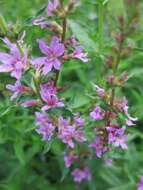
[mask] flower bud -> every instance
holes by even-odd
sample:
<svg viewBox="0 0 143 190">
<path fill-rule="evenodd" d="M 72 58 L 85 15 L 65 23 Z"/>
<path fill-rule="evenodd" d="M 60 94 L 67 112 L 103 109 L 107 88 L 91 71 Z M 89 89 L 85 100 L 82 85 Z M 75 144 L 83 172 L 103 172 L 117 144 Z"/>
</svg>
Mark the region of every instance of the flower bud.
<svg viewBox="0 0 143 190">
<path fill-rule="evenodd" d="M 115 38 L 117 42 L 118 43 L 122 43 L 124 41 L 124 37 L 123 34 L 117 34 L 116 36 L 115 34 Z"/>
<path fill-rule="evenodd" d="M 113 61 L 113 56 L 109 56 L 107 59 L 106 63 L 110 69 L 111 67 L 112 69 Z"/>
<path fill-rule="evenodd" d="M 51 21 L 50 27 L 53 32 L 60 34 L 62 34 L 62 28 L 57 22 L 53 21 L 52 23 Z"/>
<path fill-rule="evenodd" d="M 107 82 L 108 80 L 109 84 L 113 85 L 115 80 L 115 76 L 113 75 L 111 75 L 107 77 Z"/>
<path fill-rule="evenodd" d="M 74 0 L 70 0 L 68 7 L 67 6 L 67 11 L 70 12 L 74 9 L 76 1 Z"/>
</svg>

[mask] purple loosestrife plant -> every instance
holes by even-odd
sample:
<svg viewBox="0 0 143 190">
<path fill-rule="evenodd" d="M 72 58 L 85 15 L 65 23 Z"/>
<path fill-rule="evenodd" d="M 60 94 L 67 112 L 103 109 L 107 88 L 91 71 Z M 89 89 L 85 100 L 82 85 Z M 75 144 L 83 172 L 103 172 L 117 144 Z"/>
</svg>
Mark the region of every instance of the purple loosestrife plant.
<svg viewBox="0 0 143 190">
<path fill-rule="evenodd" d="M 53 35 L 49 43 L 47 43 L 46 39 L 37 39 L 40 50 L 43 55 L 39 57 L 33 57 L 31 51 L 24 43 L 24 35 L 20 41 L 16 39 L 15 41 L 8 36 L 2 40 L 10 50 L 10 53 L 0 52 L 0 72 L 9 72 L 16 80 L 15 84 L 9 84 L 5 87 L 13 93 L 11 100 L 15 100 L 19 96 L 18 103 L 24 107 L 30 107 L 34 106 L 36 125 L 37 127 L 36 132 L 41 136 L 43 141 L 50 141 L 53 139 L 58 139 L 63 145 L 65 149 L 64 156 L 65 167 L 69 168 L 75 182 L 80 183 L 84 180 L 90 180 L 91 178 L 90 170 L 88 167 L 88 160 L 96 155 L 99 158 L 103 157 L 106 153 L 110 152 L 115 148 L 128 149 L 126 128 L 133 125 L 137 118 L 133 118 L 128 111 L 128 103 L 125 97 L 118 97 L 116 91 L 116 87 L 120 88 L 125 82 L 126 77 L 124 77 L 118 73 L 118 69 L 126 37 L 122 27 L 120 27 L 120 39 L 116 40 L 116 51 L 113 52 L 115 59 L 113 65 L 113 59 L 110 60 L 110 64 L 105 75 L 105 86 L 93 84 L 93 86 L 95 93 L 90 105 L 83 115 L 70 108 L 67 102 L 62 97 L 62 92 L 66 89 L 58 85 L 59 76 L 61 72 L 63 64 L 74 59 L 77 59 L 84 63 L 89 60 L 86 53 L 76 38 L 76 36 L 70 35 L 67 32 L 67 18 L 70 14 L 74 6 L 74 1 L 71 0 L 67 6 L 64 6 L 63 1 L 53 0 L 49 0 L 46 12 L 46 16 L 36 18 L 33 22 L 34 25 L 44 28 L 53 32 Z M 90 129 L 93 136 L 92 138 L 88 138 L 86 131 Z M 30 79 L 30 83 L 24 84 L 23 78 Z M 63 111 L 70 112 L 70 116 L 63 115 Z M 89 123 L 92 123 L 93 127 L 89 127 Z M 26 98 L 23 100 L 20 95 L 24 96 Z M 119 115 L 123 116 L 122 122 Z M 94 155 L 92 149 L 96 149 Z M 113 159 L 109 157 L 105 159 L 111 160 Z M 51 22 L 47 21 L 50 17 Z M 57 113 L 53 111 L 58 110 Z"/>
</svg>

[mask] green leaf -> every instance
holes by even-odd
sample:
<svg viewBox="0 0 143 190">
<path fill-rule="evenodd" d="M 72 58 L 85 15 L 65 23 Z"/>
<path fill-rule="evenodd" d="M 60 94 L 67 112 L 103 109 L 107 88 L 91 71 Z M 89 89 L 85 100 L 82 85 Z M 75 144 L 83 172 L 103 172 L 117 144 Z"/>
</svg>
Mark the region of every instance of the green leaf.
<svg viewBox="0 0 143 190">
<path fill-rule="evenodd" d="M 91 39 L 89 35 L 85 30 L 84 28 L 74 21 L 73 20 L 69 20 L 70 28 L 71 26 L 72 31 L 78 39 L 80 42 L 82 46 L 83 44 L 85 48 L 89 51 L 95 51 L 96 53 L 97 49 L 97 46 L 95 42 Z"/>
<path fill-rule="evenodd" d="M 23 166 L 25 163 L 25 159 L 24 161 L 25 155 L 23 149 L 23 145 L 20 141 L 16 141 L 14 145 L 15 154 L 17 158 Z"/>
</svg>

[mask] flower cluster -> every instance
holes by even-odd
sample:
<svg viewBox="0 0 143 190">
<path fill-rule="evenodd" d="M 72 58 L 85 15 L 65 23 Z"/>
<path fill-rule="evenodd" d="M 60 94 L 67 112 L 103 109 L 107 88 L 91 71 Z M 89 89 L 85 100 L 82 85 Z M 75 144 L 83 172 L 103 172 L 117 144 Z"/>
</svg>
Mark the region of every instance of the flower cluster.
<svg viewBox="0 0 143 190">
<path fill-rule="evenodd" d="M 125 37 L 124 30 L 122 22 L 120 22 L 121 26 L 120 27 L 120 36 L 122 36 L 122 40 L 117 40 L 116 38 L 116 47 L 112 49 L 117 51 L 113 52 L 114 56 L 110 56 L 107 61 L 107 65 L 108 69 L 105 76 L 105 84 L 104 88 L 99 86 L 93 83 L 93 87 L 96 93 L 97 103 L 93 109 L 90 113 L 90 117 L 92 121 L 96 124 L 97 122 L 97 124 L 94 128 L 95 139 L 90 143 L 89 147 L 95 148 L 97 157 L 101 157 L 105 152 L 110 152 L 115 147 L 119 147 L 124 150 L 128 148 L 127 144 L 127 140 L 128 136 L 126 132 L 128 127 L 135 125 L 134 123 L 138 119 L 131 116 L 128 111 L 129 109 L 128 102 L 126 98 L 127 97 L 118 97 L 116 93 L 116 89 L 122 87 L 126 81 L 127 79 L 127 74 L 123 73 L 119 75 L 118 70 L 122 53 L 123 50 L 124 52 L 124 47 Z"/>
<path fill-rule="evenodd" d="M 79 113 L 71 113 L 71 117 L 65 118 L 61 114 L 57 114 L 53 115 L 50 110 L 60 109 L 66 109 L 66 105 L 63 98 L 62 100 L 59 96 L 59 91 L 63 91 L 63 87 L 58 87 L 58 76 L 64 62 L 73 59 L 78 59 L 84 63 L 88 61 L 87 55 L 84 51 L 82 47 L 77 40 L 75 36 L 70 36 L 66 37 L 66 32 L 67 28 L 66 23 L 66 18 L 70 11 L 71 3 L 68 5 L 69 9 L 63 7 L 59 0 L 50 0 L 47 7 L 46 12 L 46 16 L 34 19 L 33 24 L 47 29 L 52 30 L 54 25 L 50 25 L 47 21 L 50 17 L 51 20 L 56 17 L 60 17 L 60 22 L 55 24 L 63 31 L 61 32 L 57 29 L 55 34 L 51 37 L 52 38 L 48 46 L 47 43 L 44 39 L 39 38 L 37 41 L 41 53 L 41 57 L 33 57 L 30 50 L 26 46 L 24 43 L 24 34 L 20 39 L 16 41 L 12 40 L 8 37 L 3 38 L 2 40 L 10 50 L 10 53 L 0 52 L 0 72 L 9 72 L 11 76 L 16 79 L 15 84 L 9 84 L 5 87 L 12 92 L 11 100 L 18 100 L 19 104 L 24 107 L 35 107 L 35 111 L 36 123 L 37 127 L 36 132 L 41 135 L 44 141 L 51 141 L 54 137 L 60 140 L 66 146 L 69 151 L 73 151 L 77 145 L 83 143 L 87 141 L 85 135 L 84 129 L 85 121 L 81 118 Z M 81 166 L 86 169 L 75 169 L 72 174 L 75 181 L 80 182 L 85 179 L 89 179 L 88 169 L 86 165 Z M 65 157 L 65 164 L 68 168 L 72 163 L 78 157 L 73 155 Z M 79 172 L 80 177 L 76 176 Z M 64 12 L 64 16 L 60 14 Z M 25 83 L 26 79 L 29 82 Z"/>
</svg>

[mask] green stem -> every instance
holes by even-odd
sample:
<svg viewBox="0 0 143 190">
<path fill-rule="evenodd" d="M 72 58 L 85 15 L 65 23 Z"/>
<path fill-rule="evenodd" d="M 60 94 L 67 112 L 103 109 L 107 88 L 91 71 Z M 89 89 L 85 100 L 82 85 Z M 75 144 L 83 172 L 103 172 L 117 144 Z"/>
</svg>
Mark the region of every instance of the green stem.
<svg viewBox="0 0 143 190">
<path fill-rule="evenodd" d="M 7 34 L 8 30 L 7 25 L 5 21 L 5 20 L 1 14 L 0 16 L 0 28 L 2 32 L 4 35 Z"/>
<path fill-rule="evenodd" d="M 63 20 L 63 25 L 62 29 L 63 27 L 63 32 L 61 38 L 62 43 L 66 42 L 65 41 L 66 36 L 67 24 L 67 20 L 65 17 Z M 60 71 L 56 71 L 55 85 L 56 87 L 58 83 L 58 79 L 60 78 Z"/>
<path fill-rule="evenodd" d="M 99 44 L 99 48 L 102 48 L 103 44 L 103 28 L 104 14 L 104 7 L 102 1 L 99 1 L 98 8 L 98 32 Z"/>
</svg>

